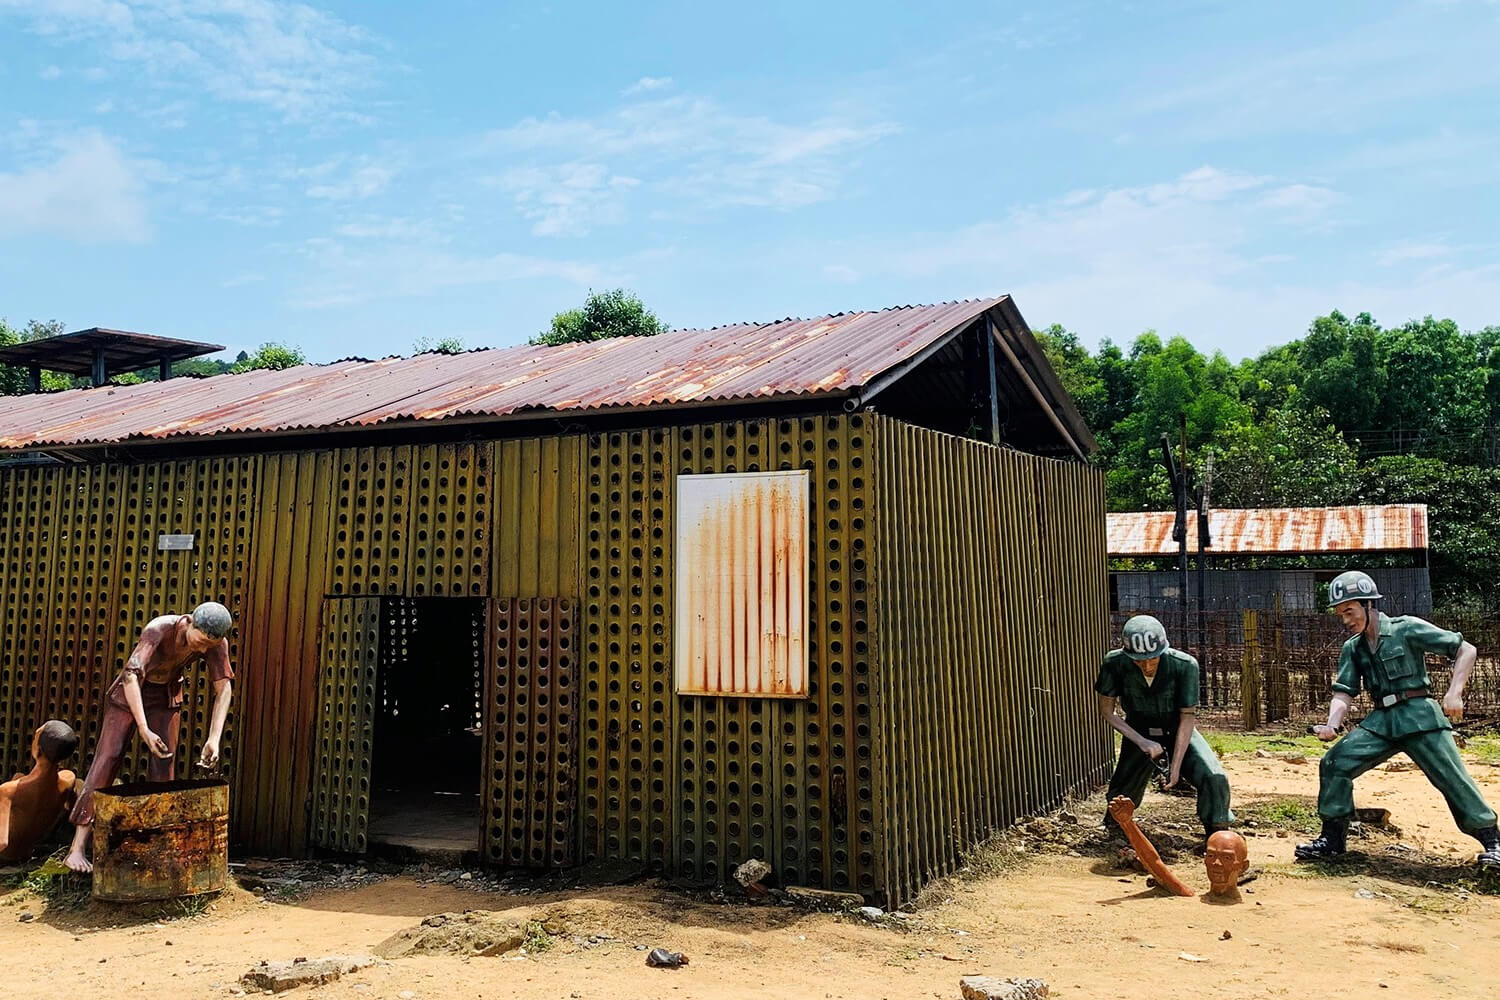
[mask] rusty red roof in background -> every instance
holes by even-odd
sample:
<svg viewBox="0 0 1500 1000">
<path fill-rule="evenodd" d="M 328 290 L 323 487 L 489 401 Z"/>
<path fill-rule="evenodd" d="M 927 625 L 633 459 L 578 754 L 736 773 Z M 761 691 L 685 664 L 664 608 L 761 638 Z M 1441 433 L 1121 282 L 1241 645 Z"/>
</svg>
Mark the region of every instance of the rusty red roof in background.
<svg viewBox="0 0 1500 1000">
<path fill-rule="evenodd" d="M 492 417 L 745 400 L 754 401 L 853 392 L 1003 301 L 1004 297 L 687 331 L 552 347 L 526 346 L 373 361 L 349 360 L 287 369 L 0 398 L 0 449 L 77 446 L 190 436 L 287 433 L 372 426 L 392 421 L 428 421 L 457 416 Z"/>
<path fill-rule="evenodd" d="M 1423 503 L 1361 506 L 1210 510 L 1209 521 L 1213 555 L 1244 554 L 1277 555 L 1424 549 L 1428 546 L 1427 507 Z M 1107 544 L 1109 556 L 1154 556 L 1177 555 L 1179 545 L 1172 538 L 1173 512 L 1133 512 L 1107 514 Z M 1196 551 L 1196 514 L 1189 512 L 1188 541 L 1190 551 Z"/>
</svg>

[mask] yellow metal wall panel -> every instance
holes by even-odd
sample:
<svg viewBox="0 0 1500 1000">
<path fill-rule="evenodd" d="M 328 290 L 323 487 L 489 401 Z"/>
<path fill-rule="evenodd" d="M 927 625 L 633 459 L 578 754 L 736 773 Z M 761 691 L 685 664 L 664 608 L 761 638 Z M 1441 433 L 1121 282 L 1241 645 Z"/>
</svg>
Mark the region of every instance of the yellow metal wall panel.
<svg viewBox="0 0 1500 1000">
<path fill-rule="evenodd" d="M 60 465 L 5 470 L 0 476 L 6 502 L 8 532 L 0 544 L 6 563 L 3 602 L 9 627 L 0 650 L 0 683 L 6 686 L 4 729 L 6 751 L 45 719 L 58 718 L 72 725 L 82 737 L 76 768 L 86 768 L 97 740 L 104 687 L 111 682 L 133 646 L 139 627 L 154 614 L 189 611 L 198 600 L 216 599 L 237 612 L 244 542 L 227 525 L 240 487 L 247 486 L 256 458 L 167 462 L 148 466 Z M 184 772 L 207 732 L 207 682 L 191 672 L 179 742 L 178 770 Z M 161 530 L 195 535 L 193 550 L 168 554 L 156 551 L 156 536 Z M 121 772 L 128 776 L 144 769 L 142 754 L 133 751 Z M 233 714 L 224 741 L 226 763 L 232 762 Z M 234 640 L 230 656 L 239 656 Z"/>
<path fill-rule="evenodd" d="M 874 890 L 875 865 L 871 617 L 865 417 L 735 421 L 590 437 L 585 524 L 584 671 L 584 845 L 586 857 L 611 857 L 659 864 L 696 881 L 722 880 L 748 856 L 768 859 L 784 883 Z M 673 694 L 673 647 L 675 476 L 737 473 L 805 469 L 810 479 L 806 570 L 810 593 L 806 698 L 722 697 Z"/>
<path fill-rule="evenodd" d="M 380 599 L 368 598 L 329 598 L 323 602 L 320 627 L 319 702 L 314 750 L 319 766 L 314 770 L 310 838 L 314 845 L 347 853 L 363 853 L 367 846 L 371 782 L 371 768 L 380 632 Z"/>
<path fill-rule="evenodd" d="M 876 719 L 881 827 L 879 894 L 892 904 L 912 898 L 924 882 L 953 870 L 961 851 L 1023 814 L 1055 803 L 1067 790 L 1096 780 L 1110 761 L 1110 743 L 1088 695 L 1107 627 L 1102 478 L 1093 469 L 1023 454 L 874 417 L 879 545 Z"/>
<path fill-rule="evenodd" d="M 575 601 L 547 598 L 521 599 L 498 598 L 490 603 L 488 669 L 484 714 L 484 786 L 487 799 L 481 849 L 487 861 L 497 865 L 538 868 L 565 868 L 576 862 L 578 710 L 577 609 Z"/>
<path fill-rule="evenodd" d="M 498 441 L 489 447 L 492 485 L 489 516 L 492 527 L 486 543 L 489 556 L 489 592 L 497 596 L 540 597 L 578 597 L 582 585 L 578 562 L 583 543 L 580 537 L 584 483 L 583 437 L 572 435 L 560 437 Z"/>
</svg>

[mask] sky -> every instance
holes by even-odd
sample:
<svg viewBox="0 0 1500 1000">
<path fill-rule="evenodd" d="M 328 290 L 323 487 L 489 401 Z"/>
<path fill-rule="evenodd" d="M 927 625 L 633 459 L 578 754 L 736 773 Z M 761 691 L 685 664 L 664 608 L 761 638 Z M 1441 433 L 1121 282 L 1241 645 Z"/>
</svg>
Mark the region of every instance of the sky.
<svg viewBox="0 0 1500 1000">
<path fill-rule="evenodd" d="M 1033 328 L 1061 322 L 1090 345 L 1154 329 L 1237 359 L 1300 336 L 1316 314 L 1367 311 L 1388 325 L 1431 313 L 1472 329 L 1500 323 L 1500 9 L 1496 0 L 1084 3 L 839 2 L 523 4 L 451 0 L 311 4 L 264 0 L 0 0 L 0 317 L 127 329 L 251 349 L 270 340 L 299 347 L 314 361 L 411 353 L 417 341 L 459 337 L 470 347 L 520 344 L 595 289 L 629 287 L 673 327 L 697 327 L 1010 293 Z"/>
</svg>

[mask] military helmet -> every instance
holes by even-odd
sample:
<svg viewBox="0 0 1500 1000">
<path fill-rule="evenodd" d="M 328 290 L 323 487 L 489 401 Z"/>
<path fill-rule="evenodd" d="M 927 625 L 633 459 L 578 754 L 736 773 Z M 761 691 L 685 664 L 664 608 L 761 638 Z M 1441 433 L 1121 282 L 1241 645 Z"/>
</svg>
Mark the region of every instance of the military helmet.
<svg viewBox="0 0 1500 1000">
<path fill-rule="evenodd" d="M 1147 615 L 1137 615 L 1130 618 L 1125 624 L 1123 630 L 1123 650 L 1131 658 L 1138 661 L 1159 657 L 1168 650 L 1169 645 L 1165 628 L 1157 618 Z"/>
<path fill-rule="evenodd" d="M 1383 599 L 1377 586 L 1370 576 L 1360 571 L 1347 571 L 1337 576 L 1329 585 L 1329 605 L 1334 606 L 1350 600 L 1369 601 Z"/>
<path fill-rule="evenodd" d="M 217 602 L 204 602 L 197 606 L 192 613 L 192 623 L 198 630 L 215 639 L 224 638 L 232 628 L 232 617 L 227 608 Z"/>
</svg>

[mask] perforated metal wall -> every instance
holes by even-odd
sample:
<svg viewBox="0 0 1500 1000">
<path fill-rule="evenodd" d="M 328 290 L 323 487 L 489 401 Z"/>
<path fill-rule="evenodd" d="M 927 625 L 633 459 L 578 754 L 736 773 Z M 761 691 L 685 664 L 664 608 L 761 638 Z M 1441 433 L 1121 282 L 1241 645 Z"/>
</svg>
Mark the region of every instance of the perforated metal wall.
<svg viewBox="0 0 1500 1000">
<path fill-rule="evenodd" d="M 584 845 L 586 856 L 660 863 L 690 879 L 717 880 L 752 855 L 769 859 L 784 883 L 873 890 L 875 876 L 869 627 L 866 439 L 863 417 L 822 416 L 793 420 L 742 421 L 596 436 L 589 441 L 585 537 L 584 660 Z M 749 472 L 805 468 L 811 473 L 808 698 L 792 700 L 679 696 L 672 691 L 672 484 L 678 474 Z"/>
<path fill-rule="evenodd" d="M 30 731 L 50 717 L 67 721 L 83 740 L 74 766 L 86 768 L 98 736 L 103 691 L 133 649 L 140 627 L 156 614 L 185 613 L 201 600 L 218 600 L 239 618 L 254 509 L 248 504 L 260 460 L 247 457 L 118 466 L 53 466 L 0 470 L 0 489 L 7 517 L 0 545 L 4 577 L 0 600 L 4 621 L 0 652 L 0 708 L 6 764 L 13 767 L 29 766 Z M 206 736 L 212 699 L 202 668 L 190 667 L 176 767 L 184 775 Z M 195 542 L 191 550 L 160 552 L 156 544 L 160 533 L 192 534 Z M 231 713 L 221 753 L 233 773 L 235 713 Z M 145 773 L 145 758 L 138 748 L 121 769 L 126 777 Z M 239 631 L 230 640 L 231 660 L 239 661 Z"/>
<path fill-rule="evenodd" d="M 381 618 L 380 600 L 373 598 L 330 598 L 323 603 L 319 674 L 320 700 L 314 750 L 316 763 L 310 835 L 313 845 L 358 854 L 366 849 L 369 818 L 374 723 L 378 696 L 376 686 L 380 652 Z"/>
<path fill-rule="evenodd" d="M 1066 790 L 1099 778 L 1111 763 L 1111 742 L 1093 707 L 1092 680 L 1106 642 L 1108 591 L 1105 571 L 1103 482 L 1098 472 L 1082 465 L 1049 460 L 913 427 L 888 418 L 872 417 L 878 526 L 879 682 L 876 700 L 881 856 L 880 896 L 892 904 L 911 899 L 925 882 L 953 871 L 961 851 L 1023 814 L 1054 804 Z"/>
<path fill-rule="evenodd" d="M 482 849 L 488 862 L 502 866 L 564 868 L 576 861 L 578 703 L 577 604 L 565 599 L 501 599 L 490 602 L 489 641 L 492 668 L 486 696 L 484 786 L 488 791 Z"/>
</svg>

